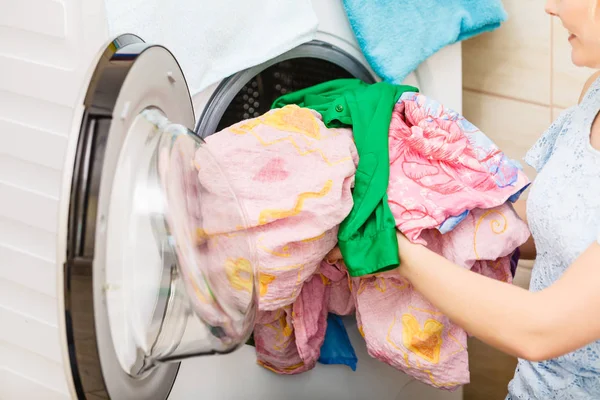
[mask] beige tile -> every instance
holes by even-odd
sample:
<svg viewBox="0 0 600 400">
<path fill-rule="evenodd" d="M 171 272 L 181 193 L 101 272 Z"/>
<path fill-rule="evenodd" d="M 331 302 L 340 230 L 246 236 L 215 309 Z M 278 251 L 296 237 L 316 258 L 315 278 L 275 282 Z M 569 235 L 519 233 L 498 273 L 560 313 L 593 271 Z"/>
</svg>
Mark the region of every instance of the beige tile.
<svg viewBox="0 0 600 400">
<path fill-rule="evenodd" d="M 519 101 L 473 92 L 466 89 L 463 94 L 463 107 L 465 117 L 479 128 L 499 146 L 508 156 L 521 162 L 525 169 L 526 174 L 532 179 L 534 178 L 534 170 L 523 162 L 524 155 L 531 146 L 548 127 L 551 121 L 551 112 L 549 107 L 536 105 Z"/>
<path fill-rule="evenodd" d="M 552 119 L 555 120 L 556 120 L 561 113 L 566 109 L 562 108 L 553 107 L 552 112 Z"/>
<path fill-rule="evenodd" d="M 533 261 L 529 260 L 523 260 L 519 262 L 519 263 L 513 282 L 514 285 L 521 287 L 525 289 L 529 289 L 529 284 L 530 284 Z"/>
<path fill-rule="evenodd" d="M 550 105 L 550 83 L 551 79 L 550 48 L 550 21 L 543 9 L 543 2 L 536 0 L 503 0 L 509 16 L 507 22 L 496 31 L 478 36 L 463 43 L 463 86 L 468 89 L 513 97 L 540 104 Z"/>
<path fill-rule="evenodd" d="M 532 269 L 534 264 L 534 260 L 520 260 L 518 267 L 520 269 L 526 270 L 530 270 Z"/>
<path fill-rule="evenodd" d="M 463 400 L 503 400 L 507 393 L 507 387 L 509 382 L 513 377 L 517 362 L 516 358 L 507 355 L 487 345 L 475 338 L 470 338 L 468 342 L 469 362 L 471 374 L 471 383 L 465 386 Z"/>
<path fill-rule="evenodd" d="M 588 68 L 576 67 L 571 60 L 571 47 L 568 41 L 568 33 L 557 18 L 555 18 L 552 26 L 553 32 L 552 49 L 553 55 L 552 59 L 553 65 L 553 105 L 556 106 L 566 108 L 576 104 L 581 93 L 584 84 L 594 71 Z"/>
</svg>

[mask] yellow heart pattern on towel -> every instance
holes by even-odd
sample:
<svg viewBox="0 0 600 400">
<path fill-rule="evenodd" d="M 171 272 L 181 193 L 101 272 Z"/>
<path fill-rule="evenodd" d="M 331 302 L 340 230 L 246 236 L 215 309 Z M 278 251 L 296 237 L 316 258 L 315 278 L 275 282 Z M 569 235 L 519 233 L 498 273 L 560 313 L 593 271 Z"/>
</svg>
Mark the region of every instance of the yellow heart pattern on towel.
<svg viewBox="0 0 600 400">
<path fill-rule="evenodd" d="M 243 258 L 233 259 L 229 258 L 226 262 L 225 266 L 227 277 L 232 287 L 237 290 L 244 290 L 250 293 L 252 289 L 252 266 L 249 260 Z M 270 284 L 276 279 L 273 275 L 261 272 L 259 275 L 259 293 L 261 297 L 267 293 L 269 284 Z"/>
<path fill-rule="evenodd" d="M 422 329 L 416 318 L 410 314 L 405 314 L 402 316 L 403 336 L 403 343 L 406 348 L 418 356 L 431 363 L 437 364 L 440 359 L 440 354 L 442 343 L 442 333 L 444 326 L 441 322 L 430 318 L 426 320 Z"/>
</svg>

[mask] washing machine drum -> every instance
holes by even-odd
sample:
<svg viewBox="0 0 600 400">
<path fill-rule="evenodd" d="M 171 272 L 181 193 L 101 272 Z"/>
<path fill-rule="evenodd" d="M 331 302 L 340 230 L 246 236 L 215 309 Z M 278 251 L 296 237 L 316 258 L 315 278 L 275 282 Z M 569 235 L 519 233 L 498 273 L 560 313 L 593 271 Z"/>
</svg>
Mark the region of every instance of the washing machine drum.
<svg viewBox="0 0 600 400">
<path fill-rule="evenodd" d="M 79 399 L 93 393 L 116 399 L 166 399 L 176 377 L 180 360 L 191 357 L 232 352 L 246 342 L 252 331 L 257 308 L 256 252 L 252 238 L 248 233 L 245 213 L 217 160 L 211 154 L 202 138 L 234 123 L 266 112 L 274 99 L 282 94 L 335 78 L 357 76 L 370 80 L 368 72 L 355 60 L 335 48 L 316 42 L 305 45 L 263 66 L 236 74 L 221 83 L 204 109 L 195 131 L 189 129 L 195 122 L 192 102 L 183 74 L 171 53 L 163 47 L 146 44 L 135 35 L 123 35 L 112 42 L 99 58 L 85 98 L 72 179 L 65 270 L 65 305 L 69 354 L 74 383 Z M 197 173 L 200 169 L 212 172 L 208 181 L 202 181 Z M 218 239 L 227 236 L 226 247 Z"/>
</svg>

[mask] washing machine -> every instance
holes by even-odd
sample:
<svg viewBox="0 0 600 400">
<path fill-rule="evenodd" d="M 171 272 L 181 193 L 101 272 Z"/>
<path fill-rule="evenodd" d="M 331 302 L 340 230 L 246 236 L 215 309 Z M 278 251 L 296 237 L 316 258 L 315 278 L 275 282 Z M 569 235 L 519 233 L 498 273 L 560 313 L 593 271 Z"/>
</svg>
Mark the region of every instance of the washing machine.
<svg viewBox="0 0 600 400">
<path fill-rule="evenodd" d="M 297 376 L 279 376 L 257 365 L 253 346 L 246 344 L 256 306 L 255 294 L 235 307 L 225 299 L 209 308 L 197 300 L 218 292 L 194 273 L 194 266 L 202 270 L 203 260 L 181 248 L 188 215 L 173 212 L 185 206 L 185 182 L 177 179 L 189 166 L 177 158 L 184 154 L 204 154 L 203 163 L 218 170 L 218 160 L 213 160 L 202 139 L 235 122 L 264 113 L 278 95 L 336 78 L 355 77 L 371 83 L 378 80 L 358 48 L 340 0 L 315 0 L 312 4 L 320 22 L 316 38 L 266 62 L 238 72 L 197 93 L 190 93 L 175 55 L 166 47 L 146 42 L 134 32 L 109 38 L 102 0 L 17 0 L 3 4 L 0 20 L 0 399 L 268 399 L 391 399 L 458 400 L 463 391 L 441 392 L 369 357 L 353 317 L 344 320 L 359 360 L 357 372 L 342 366 L 319 365 L 311 371 Z M 462 98 L 461 53 L 459 43 L 443 50 L 422 64 L 406 83 L 418 85 L 425 93 L 460 111 Z M 232 190 L 222 204 L 243 225 L 244 212 Z M 239 244 L 254 252 L 252 237 L 242 237 Z"/>
</svg>

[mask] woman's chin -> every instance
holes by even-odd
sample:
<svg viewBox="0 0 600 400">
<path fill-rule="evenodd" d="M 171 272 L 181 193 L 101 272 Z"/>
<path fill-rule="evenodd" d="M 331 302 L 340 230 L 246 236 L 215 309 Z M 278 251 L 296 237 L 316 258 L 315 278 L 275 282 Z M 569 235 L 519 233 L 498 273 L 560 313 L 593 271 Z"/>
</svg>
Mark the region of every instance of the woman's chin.
<svg viewBox="0 0 600 400">
<path fill-rule="evenodd" d="M 579 54 L 574 50 L 573 50 L 571 55 L 571 59 L 573 64 L 578 67 L 586 67 L 586 59 L 580 54 Z"/>
<path fill-rule="evenodd" d="M 596 69 L 600 68 L 600 54 L 594 57 L 587 53 L 576 47 L 573 47 L 571 55 L 571 59 L 573 64 L 578 67 L 585 67 L 589 68 Z"/>
</svg>

